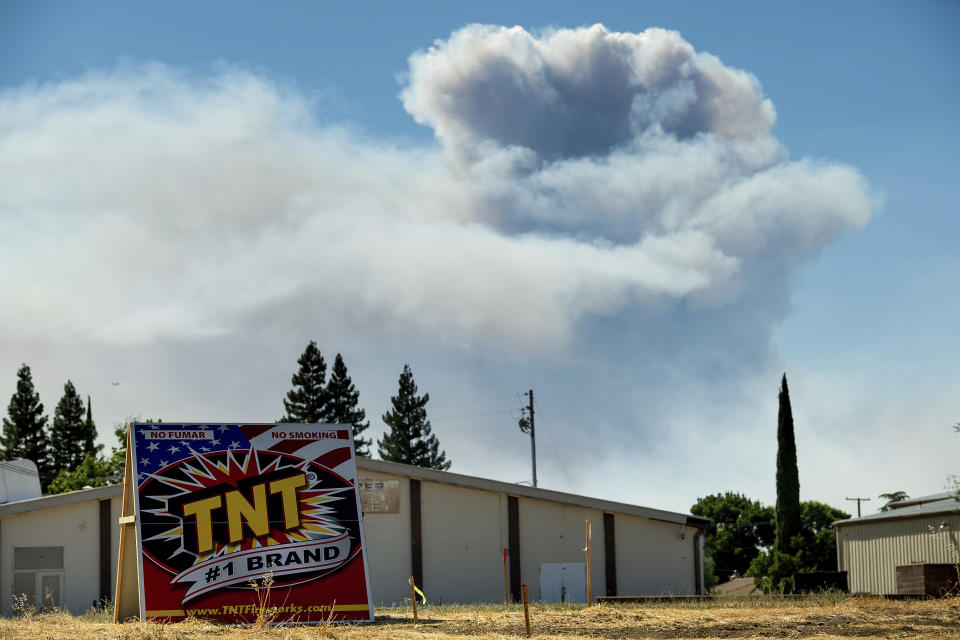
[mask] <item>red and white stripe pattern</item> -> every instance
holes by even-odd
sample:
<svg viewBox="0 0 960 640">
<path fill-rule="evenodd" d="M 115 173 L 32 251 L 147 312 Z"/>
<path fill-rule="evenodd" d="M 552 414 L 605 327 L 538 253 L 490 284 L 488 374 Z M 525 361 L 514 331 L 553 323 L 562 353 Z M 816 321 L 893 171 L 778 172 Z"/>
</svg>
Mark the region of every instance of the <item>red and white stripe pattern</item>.
<svg viewBox="0 0 960 640">
<path fill-rule="evenodd" d="M 288 454 L 326 467 L 355 486 L 357 481 L 355 461 L 353 461 L 352 428 L 348 425 L 292 424 L 275 424 L 271 425 L 241 425 L 240 429 L 249 441 L 252 450 Z M 328 433 L 334 437 L 317 437 Z M 306 437 L 296 437 L 302 434 L 310 434 Z M 285 437 L 276 437 L 281 432 Z"/>
</svg>

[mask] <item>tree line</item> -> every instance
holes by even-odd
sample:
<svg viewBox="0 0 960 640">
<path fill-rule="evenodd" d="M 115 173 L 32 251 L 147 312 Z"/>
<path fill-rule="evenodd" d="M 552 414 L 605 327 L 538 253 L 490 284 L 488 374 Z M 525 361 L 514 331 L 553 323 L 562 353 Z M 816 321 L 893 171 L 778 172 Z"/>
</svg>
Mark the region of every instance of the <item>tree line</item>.
<svg viewBox="0 0 960 640">
<path fill-rule="evenodd" d="M 0 436 L 0 453 L 5 461 L 23 457 L 34 462 L 37 467 L 41 489 L 45 492 L 58 493 L 75 489 L 72 474 L 78 469 L 96 465 L 103 445 L 96 445 L 97 429 L 93 419 L 91 402 L 88 394 L 86 406 L 70 379 L 65 382 L 63 394 L 55 408 L 51 424 L 33 384 L 31 369 L 23 363 L 17 372 L 17 388 L 10 401 Z"/>
<path fill-rule="evenodd" d="M 776 547 L 776 510 L 737 492 L 726 492 L 707 496 L 691 507 L 691 513 L 711 519 L 706 539 L 707 573 L 713 575 L 707 581 L 709 587 L 736 577 L 752 576 L 759 587 L 768 592 L 790 592 L 794 574 L 800 572 L 837 571 L 836 544 L 832 522 L 849 518 L 850 514 L 818 501 L 804 501 L 800 503 L 800 526 L 789 547 Z"/>
<path fill-rule="evenodd" d="M 116 482 L 121 479 L 126 456 L 126 422 L 115 425 L 114 432 L 120 443 L 106 456 L 102 455 L 102 445 L 96 445 L 97 434 L 89 394 L 85 405 L 71 380 L 65 382 L 63 395 L 57 405 L 51 422 L 33 382 L 31 368 L 24 363 L 17 371 L 17 387 L 9 403 L 0 438 L 0 455 L 5 461 L 23 457 L 37 464 L 41 488 L 44 493 L 59 493 Z M 359 402 L 359 395 L 340 353 L 336 354 L 328 379 L 326 362 L 315 341 L 311 340 L 297 361 L 298 367 L 291 379 L 292 387 L 282 399 L 284 414 L 277 422 L 300 423 L 333 423 L 351 426 L 356 455 L 369 457 L 372 440 L 362 435 L 371 426 Z M 427 414 L 428 392 L 420 395 L 409 365 L 405 363 L 399 377 L 397 394 L 391 397 L 391 408 L 381 417 L 388 429 L 377 442 L 377 453 L 382 460 L 444 470 L 452 466 L 433 431 Z"/>
<path fill-rule="evenodd" d="M 356 455 L 369 457 L 372 441 L 360 435 L 369 427 L 364 410 L 359 407 L 359 395 L 349 375 L 341 354 L 336 354 L 329 381 L 326 380 L 326 363 L 315 342 L 311 340 L 297 362 L 300 368 L 291 377 L 292 388 L 283 400 L 286 412 L 278 422 L 334 423 L 352 426 Z M 397 394 L 391 397 L 391 409 L 381 417 L 389 429 L 377 443 L 377 453 L 382 460 L 444 470 L 452 466 L 434 434 L 426 410 L 430 394 L 419 395 L 409 364 L 404 365 L 399 377 Z"/>
</svg>

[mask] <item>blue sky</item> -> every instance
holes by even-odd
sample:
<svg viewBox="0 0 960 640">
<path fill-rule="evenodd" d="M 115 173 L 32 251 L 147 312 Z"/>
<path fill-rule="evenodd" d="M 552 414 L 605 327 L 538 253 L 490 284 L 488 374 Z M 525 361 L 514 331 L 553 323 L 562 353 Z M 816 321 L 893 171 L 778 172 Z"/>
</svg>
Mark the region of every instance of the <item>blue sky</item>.
<svg viewBox="0 0 960 640">
<path fill-rule="evenodd" d="M 0 8 L 0 104 L 51 104 L 62 87 L 105 73 L 119 90 L 145 76 L 144 63 L 159 63 L 183 85 L 161 76 L 156 86 L 198 91 L 184 109 L 201 109 L 212 94 L 196 88 L 231 71 L 253 75 L 296 112 L 292 129 L 318 136 L 346 130 L 347 148 L 385 164 L 422 161 L 432 169 L 451 145 L 434 136 L 445 115 L 419 107 L 434 127 L 416 123 L 398 93 L 411 84 L 409 57 L 472 23 L 521 27 L 536 37 L 546 28 L 571 29 L 602 23 L 609 32 L 639 33 L 652 26 L 675 30 L 697 51 L 716 55 L 726 67 L 753 73 L 777 113 L 770 132 L 792 162 L 831 163 L 855 170 L 871 203 L 869 221 L 832 232 L 790 263 L 758 262 L 750 284 L 704 313 L 685 295 L 651 307 L 632 299 L 569 307 L 571 320 L 529 353 L 515 345 L 529 334 L 504 320 L 524 298 L 512 292 L 500 313 L 471 324 L 469 303 L 428 309 L 429 322 L 410 321 L 408 299 L 321 329 L 307 321 L 256 320 L 214 329 L 182 319 L 176 331 L 113 341 L 91 331 L 26 330 L 14 322 L 4 326 L 0 376 L 12 393 L 18 363 L 30 363 L 47 407 L 52 409 L 66 376 L 93 397 L 101 430 L 131 414 L 176 419 L 275 419 L 292 364 L 308 339 L 317 339 L 325 354 L 343 350 L 376 433 L 402 363 L 411 361 L 418 383 L 433 396 L 433 422 L 458 471 L 513 481 L 527 477 L 526 442 L 512 436 L 519 391 L 535 386 L 544 414 L 541 483 L 552 488 L 684 511 L 701 495 L 732 489 L 772 503 L 776 385 L 786 369 L 794 396 L 803 496 L 844 508 L 846 495 L 867 496 L 902 489 L 917 496 L 945 487 L 957 441 L 949 427 L 960 418 L 957 325 L 960 317 L 956 151 L 960 146 L 958 73 L 960 4 L 945 0 L 924 2 L 771 3 L 545 3 L 327 3 L 131 3 L 6 2 Z M 50 202 L 81 198 L 80 190 L 56 195 L 36 194 L 0 201 L 0 224 L 10 252 L 16 242 L 51 258 L 60 239 L 43 210 Z M 0 125 L 0 163 L 39 180 L 44 164 L 20 165 L 19 136 L 41 134 L 19 115 Z M 593 229 L 526 223 L 539 237 L 581 239 Z M 107 289 L 118 314 L 149 303 L 126 288 Z M 134 205 L 117 213 L 133 232 L 162 233 L 143 222 L 148 213 Z M 53 270 L 28 279 L 32 297 L 60 290 Z M 156 168 L 183 160 L 174 150 L 164 157 L 136 157 Z M 91 278 L 110 278 L 110 266 L 91 257 Z M 104 302 L 91 301 L 76 314 L 96 320 Z M 470 456 L 478 438 L 503 443 L 482 451 L 487 458 Z M 80 99 L 64 107 L 71 117 L 91 117 Z M 164 120 L 162 108 L 149 107 L 134 118 Z M 115 107 L 97 88 L 96 103 L 108 113 Z M 269 185 L 262 215 L 283 186 Z M 193 132 L 206 125 L 178 112 Z M 520 276 L 544 274 L 533 262 Z M 468 279 L 485 289 L 482 269 Z M 588 261 L 567 278 L 593 271 Z M 288 314 L 318 313 L 294 304 Z M 229 191 L 234 185 L 212 183 L 210 189 Z M 149 361 L 150 377 L 134 364 Z M 84 236 L 80 222 L 65 227 Z M 229 354 L 249 348 L 248 359 Z M 26 324 L 48 326 L 39 316 Z"/>
</svg>

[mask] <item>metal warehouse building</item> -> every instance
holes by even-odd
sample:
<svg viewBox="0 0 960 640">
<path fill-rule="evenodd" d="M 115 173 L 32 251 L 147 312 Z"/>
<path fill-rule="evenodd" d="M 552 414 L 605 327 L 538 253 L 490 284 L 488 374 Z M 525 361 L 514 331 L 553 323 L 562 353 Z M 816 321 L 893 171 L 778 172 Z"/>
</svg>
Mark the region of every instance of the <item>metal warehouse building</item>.
<svg viewBox="0 0 960 640">
<path fill-rule="evenodd" d="M 840 571 L 847 571 L 849 588 L 852 593 L 897 594 L 897 567 L 930 564 L 954 564 L 960 561 L 960 504 L 953 493 L 943 493 L 891 504 L 888 511 L 834 523 L 837 539 L 838 565 Z"/>
<path fill-rule="evenodd" d="M 585 518 L 592 524 L 592 591 L 594 595 L 678 595 L 703 593 L 703 546 L 707 520 L 688 515 L 382 461 L 360 458 L 358 464 L 372 595 L 377 604 L 400 603 L 409 595 L 408 576 L 413 575 L 431 602 L 463 603 L 504 600 L 503 548 L 508 548 L 508 590 L 519 600 L 520 584 L 526 583 L 533 600 L 581 602 L 585 600 Z M 122 486 L 116 485 L 0 505 L 0 597 L 5 615 L 11 612 L 12 595 L 25 593 L 39 602 L 44 593 L 50 592 L 59 605 L 77 614 L 88 610 L 95 601 L 112 597 L 115 584 Z"/>
</svg>

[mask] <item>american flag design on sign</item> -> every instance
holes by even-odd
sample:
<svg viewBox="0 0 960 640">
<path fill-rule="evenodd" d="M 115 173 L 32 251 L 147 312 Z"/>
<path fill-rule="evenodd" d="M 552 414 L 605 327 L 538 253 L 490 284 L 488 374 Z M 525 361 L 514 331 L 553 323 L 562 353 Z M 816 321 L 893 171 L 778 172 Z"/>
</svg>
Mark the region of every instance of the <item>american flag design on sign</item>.
<svg viewBox="0 0 960 640">
<path fill-rule="evenodd" d="M 309 622 L 330 619 L 372 620 L 352 432 L 344 425 L 292 424 L 144 424 L 132 424 L 142 605 L 146 619 L 177 619 L 191 615 L 229 622 L 253 621 L 260 610 L 268 582 L 273 620 Z"/>
</svg>

